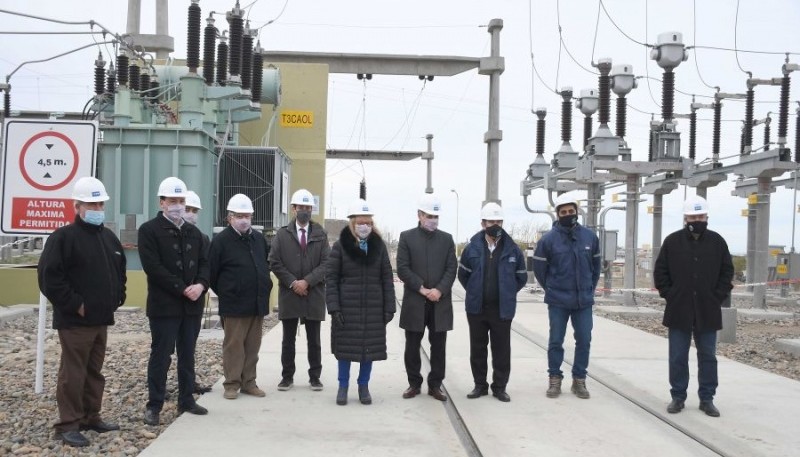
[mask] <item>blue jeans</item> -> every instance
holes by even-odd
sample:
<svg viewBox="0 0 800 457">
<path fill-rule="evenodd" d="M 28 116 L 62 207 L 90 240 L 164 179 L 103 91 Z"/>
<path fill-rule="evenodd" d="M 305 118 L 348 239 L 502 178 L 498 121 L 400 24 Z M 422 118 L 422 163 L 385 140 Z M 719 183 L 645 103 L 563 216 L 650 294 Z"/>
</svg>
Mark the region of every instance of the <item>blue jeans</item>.
<svg viewBox="0 0 800 457">
<path fill-rule="evenodd" d="M 350 373 L 351 361 L 347 360 L 338 360 L 338 375 L 339 387 L 347 387 L 349 383 Z M 359 375 L 357 379 L 357 385 L 367 385 L 369 382 L 371 374 L 373 362 L 371 361 L 362 361 L 360 364 Z"/>
<path fill-rule="evenodd" d="M 717 331 L 715 330 L 701 332 L 696 330 L 689 332 L 671 327 L 668 331 L 669 351 L 669 379 L 671 387 L 670 392 L 673 399 L 686 400 L 689 380 L 689 368 L 688 359 L 691 339 L 693 334 L 697 351 L 698 367 L 698 394 L 701 401 L 712 401 L 718 385 L 718 378 L 716 352 Z"/>
<path fill-rule="evenodd" d="M 550 324 L 548 350 L 548 375 L 564 377 L 560 368 L 564 358 L 564 350 L 563 346 L 568 320 L 571 320 L 575 339 L 575 351 L 572 369 L 572 378 L 586 379 L 590 353 L 591 333 L 593 326 L 593 316 L 591 306 L 578 309 L 569 309 L 548 305 L 549 323 Z"/>
</svg>

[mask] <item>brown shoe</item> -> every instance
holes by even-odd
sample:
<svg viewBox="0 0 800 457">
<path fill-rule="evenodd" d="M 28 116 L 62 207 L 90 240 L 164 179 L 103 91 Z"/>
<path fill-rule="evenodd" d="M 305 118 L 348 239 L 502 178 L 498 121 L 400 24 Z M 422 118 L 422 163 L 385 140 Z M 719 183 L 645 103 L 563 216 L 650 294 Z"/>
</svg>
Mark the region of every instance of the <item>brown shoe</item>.
<svg viewBox="0 0 800 457">
<path fill-rule="evenodd" d="M 241 390 L 242 393 L 253 396 L 258 397 L 265 397 L 266 393 L 255 385 L 254 385 L 247 388 Z"/>
<path fill-rule="evenodd" d="M 447 396 L 442 392 L 440 387 L 429 387 L 428 391 L 428 395 L 429 395 L 436 399 L 436 400 L 443 401 L 443 402 L 447 400 Z"/>
<path fill-rule="evenodd" d="M 409 386 L 403 393 L 402 396 L 404 399 L 408 399 L 413 398 L 421 393 L 421 389 L 418 387 Z"/>
</svg>

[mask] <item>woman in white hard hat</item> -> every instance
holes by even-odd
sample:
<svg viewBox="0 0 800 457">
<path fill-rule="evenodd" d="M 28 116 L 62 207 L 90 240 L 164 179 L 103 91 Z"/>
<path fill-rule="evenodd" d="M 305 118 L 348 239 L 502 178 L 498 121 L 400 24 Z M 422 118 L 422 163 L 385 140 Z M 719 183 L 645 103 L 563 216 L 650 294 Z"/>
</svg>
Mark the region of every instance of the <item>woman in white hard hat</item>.
<svg viewBox="0 0 800 457">
<path fill-rule="evenodd" d="M 367 405 L 373 402 L 368 387 L 373 361 L 387 359 L 386 332 L 385 325 L 393 318 L 396 308 L 392 268 L 384 241 L 374 227 L 373 212 L 365 200 L 357 200 L 348 211 L 349 225 L 343 229 L 329 256 L 326 277 L 326 303 L 332 322 L 332 351 L 338 361 L 339 373 L 339 386 L 336 401 L 339 405 L 346 405 L 351 362 L 359 362 L 358 390 L 360 403 Z"/>
</svg>

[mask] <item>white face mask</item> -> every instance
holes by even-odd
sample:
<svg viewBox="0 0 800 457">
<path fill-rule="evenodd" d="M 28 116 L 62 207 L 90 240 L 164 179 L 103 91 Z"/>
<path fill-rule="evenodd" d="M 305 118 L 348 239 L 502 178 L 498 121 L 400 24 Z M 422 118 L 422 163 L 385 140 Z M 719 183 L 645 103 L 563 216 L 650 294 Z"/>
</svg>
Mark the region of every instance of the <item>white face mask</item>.
<svg viewBox="0 0 800 457">
<path fill-rule="evenodd" d="M 198 217 L 198 213 L 189 212 L 185 212 L 182 217 L 187 222 L 193 225 L 197 224 Z"/>
<path fill-rule="evenodd" d="M 164 209 L 164 213 L 166 217 L 176 224 L 180 222 L 181 218 L 184 213 L 185 209 L 185 205 L 181 204 L 174 204 L 172 205 L 166 205 L 166 208 Z"/>
<path fill-rule="evenodd" d="M 239 233 L 244 234 L 250 230 L 251 226 L 251 219 L 240 218 L 242 219 L 232 218 L 231 224 Z"/>
<path fill-rule="evenodd" d="M 372 227 L 370 225 L 364 224 L 358 224 L 355 228 L 356 233 L 360 239 L 365 239 L 369 236 L 372 231 Z"/>
</svg>

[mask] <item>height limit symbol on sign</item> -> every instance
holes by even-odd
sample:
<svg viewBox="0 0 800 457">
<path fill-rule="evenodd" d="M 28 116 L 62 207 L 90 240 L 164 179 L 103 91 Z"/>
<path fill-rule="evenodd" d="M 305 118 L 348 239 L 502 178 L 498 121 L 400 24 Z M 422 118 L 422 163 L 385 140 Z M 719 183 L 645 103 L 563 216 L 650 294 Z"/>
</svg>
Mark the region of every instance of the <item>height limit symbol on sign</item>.
<svg viewBox="0 0 800 457">
<path fill-rule="evenodd" d="M 21 173 L 26 182 L 36 189 L 47 191 L 57 190 L 71 182 L 78 170 L 79 160 L 79 155 L 77 147 L 69 137 L 57 131 L 45 131 L 32 136 L 23 146 L 20 152 L 19 163 Z"/>
</svg>

